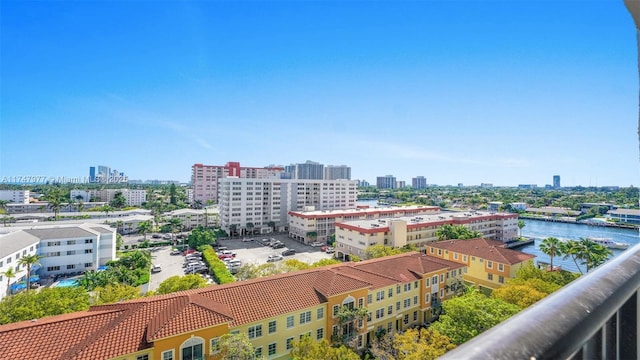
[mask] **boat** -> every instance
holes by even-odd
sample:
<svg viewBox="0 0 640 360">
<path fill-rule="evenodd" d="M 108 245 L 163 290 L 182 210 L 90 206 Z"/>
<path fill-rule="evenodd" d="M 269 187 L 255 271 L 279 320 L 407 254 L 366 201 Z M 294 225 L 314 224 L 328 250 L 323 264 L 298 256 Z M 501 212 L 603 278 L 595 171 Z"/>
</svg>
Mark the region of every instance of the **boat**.
<svg viewBox="0 0 640 360">
<path fill-rule="evenodd" d="M 587 239 L 593 242 L 608 248 L 615 249 L 627 249 L 629 246 L 629 244 L 620 242 L 617 242 L 610 238 L 609 238 L 588 237 Z"/>
</svg>

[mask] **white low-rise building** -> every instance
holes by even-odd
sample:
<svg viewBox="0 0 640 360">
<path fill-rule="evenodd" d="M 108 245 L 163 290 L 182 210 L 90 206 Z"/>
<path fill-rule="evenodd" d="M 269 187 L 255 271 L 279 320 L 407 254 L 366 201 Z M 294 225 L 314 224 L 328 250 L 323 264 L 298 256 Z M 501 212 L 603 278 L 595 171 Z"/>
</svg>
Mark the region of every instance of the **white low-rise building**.
<svg viewBox="0 0 640 360">
<path fill-rule="evenodd" d="M 109 203 L 113 200 L 118 192 L 122 193 L 122 194 L 125 199 L 128 206 L 141 206 L 146 200 L 146 190 L 134 189 L 107 189 L 81 190 L 76 189 L 70 191 L 70 199 L 73 201 L 82 201 L 87 202 L 92 201 L 97 201 Z"/>
<path fill-rule="evenodd" d="M 181 219 L 184 230 L 191 230 L 200 226 L 207 227 L 218 226 L 218 211 L 217 207 L 209 207 L 202 209 L 181 209 L 162 214 L 166 219 L 175 218 Z"/>
<path fill-rule="evenodd" d="M 116 260 L 116 229 L 103 225 L 87 223 L 83 224 L 38 226 L 30 228 L 15 229 L 11 232 L 0 236 L 0 273 L 4 273 L 10 267 L 17 269 L 17 277 L 7 280 L 5 275 L 0 282 L 0 296 L 7 295 L 7 281 L 10 285 L 23 281 L 27 270 L 22 266 L 18 266 L 18 261 L 22 256 L 36 254 L 42 257 L 39 261 L 40 265 L 32 267 L 32 276 L 37 275 L 43 279 L 54 275 L 80 273 L 91 270 L 97 270 L 99 266 L 105 266 L 109 260 Z"/>
<path fill-rule="evenodd" d="M 0 190 L 0 201 L 6 201 L 13 204 L 29 204 L 30 192 L 29 190 Z"/>
<path fill-rule="evenodd" d="M 384 245 L 394 247 L 402 247 L 408 244 L 412 244 L 419 247 L 438 240 L 436 231 L 446 224 L 467 226 L 468 230 L 481 232 L 483 238 L 497 240 L 505 243 L 516 239 L 518 231 L 518 215 L 509 213 L 492 213 L 484 211 L 473 211 L 465 213 L 457 212 L 444 212 L 439 214 L 383 219 L 372 219 L 340 222 L 335 224 L 336 230 L 336 256 L 345 258 L 351 255 L 355 255 L 362 258 L 367 247 L 374 245 Z"/>
<path fill-rule="evenodd" d="M 414 216 L 440 213 L 440 207 L 436 206 L 407 206 L 403 207 L 363 208 L 340 210 L 325 210 L 305 209 L 305 211 L 289 211 L 289 237 L 305 243 L 309 243 L 314 241 L 327 242 L 331 236 L 335 233 L 335 223 L 348 221 L 374 219 Z"/>
</svg>

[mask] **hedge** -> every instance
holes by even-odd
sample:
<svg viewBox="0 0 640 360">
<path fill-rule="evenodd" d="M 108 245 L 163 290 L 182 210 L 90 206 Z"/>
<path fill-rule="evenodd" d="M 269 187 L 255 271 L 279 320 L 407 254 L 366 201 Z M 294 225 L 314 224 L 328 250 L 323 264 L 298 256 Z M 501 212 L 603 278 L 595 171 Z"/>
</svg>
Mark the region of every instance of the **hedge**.
<svg viewBox="0 0 640 360">
<path fill-rule="evenodd" d="M 236 280 L 226 267 L 226 264 L 218 258 L 218 256 L 210 245 L 204 245 L 199 248 L 203 255 L 203 258 L 209 267 L 210 271 L 212 272 L 218 284 L 223 284 L 233 282 Z"/>
</svg>

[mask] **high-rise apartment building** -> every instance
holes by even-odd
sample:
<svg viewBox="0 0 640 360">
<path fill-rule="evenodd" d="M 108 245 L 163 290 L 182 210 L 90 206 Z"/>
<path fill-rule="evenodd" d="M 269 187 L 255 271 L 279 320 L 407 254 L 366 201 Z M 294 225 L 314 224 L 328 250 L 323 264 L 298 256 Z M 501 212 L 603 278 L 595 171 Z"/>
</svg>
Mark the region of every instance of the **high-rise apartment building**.
<svg viewBox="0 0 640 360">
<path fill-rule="evenodd" d="M 324 165 L 319 163 L 308 160 L 304 163 L 295 164 L 295 179 L 315 179 L 320 180 L 324 178 Z"/>
<path fill-rule="evenodd" d="M 30 192 L 29 190 L 0 190 L 0 200 L 15 204 L 29 204 Z"/>
<path fill-rule="evenodd" d="M 333 180 L 342 179 L 351 180 L 351 168 L 345 165 L 336 166 L 332 165 L 328 165 L 324 167 L 324 179 L 329 180 Z"/>
<path fill-rule="evenodd" d="M 255 179 L 247 178 L 228 177 L 219 179 L 219 201 L 220 225 L 227 232 L 234 230 L 240 234 L 248 231 L 265 232 L 284 228 L 287 224 L 289 211 L 301 211 L 305 209 L 330 210 L 337 209 L 356 209 L 357 193 L 356 181 L 344 180 L 280 179 Z"/>
<path fill-rule="evenodd" d="M 395 189 L 397 185 L 396 180 L 396 178 L 392 175 L 386 175 L 382 177 L 377 177 L 376 185 L 378 189 Z"/>
<path fill-rule="evenodd" d="M 560 175 L 554 175 L 553 178 L 553 188 L 560 188 L 561 186 L 560 180 L 561 181 Z"/>
<path fill-rule="evenodd" d="M 406 187 L 406 181 L 400 180 L 398 181 L 396 181 L 396 188 L 401 189 L 405 187 Z"/>
<path fill-rule="evenodd" d="M 277 166 L 273 166 L 260 168 L 254 167 L 241 167 L 239 162 L 229 162 L 223 166 L 196 164 L 192 165 L 192 174 L 191 181 L 193 192 L 193 200 L 204 203 L 208 201 L 218 202 L 218 180 L 230 176 L 244 178 L 262 179 L 267 178 L 279 178 L 280 174 L 284 172 L 284 168 Z"/>
<path fill-rule="evenodd" d="M 95 183 L 96 181 L 96 168 L 93 166 L 92 165 L 89 169 L 89 182 L 91 183 Z"/>
<path fill-rule="evenodd" d="M 427 179 L 423 176 L 419 176 L 412 178 L 412 187 L 415 189 L 425 189 L 427 186 Z"/>
</svg>

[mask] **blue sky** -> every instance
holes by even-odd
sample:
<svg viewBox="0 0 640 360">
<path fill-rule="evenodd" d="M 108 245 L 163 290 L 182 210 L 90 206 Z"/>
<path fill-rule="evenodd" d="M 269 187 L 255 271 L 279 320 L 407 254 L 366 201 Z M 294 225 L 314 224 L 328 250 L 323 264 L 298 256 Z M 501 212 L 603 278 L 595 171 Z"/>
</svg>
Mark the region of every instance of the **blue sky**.
<svg viewBox="0 0 640 360">
<path fill-rule="evenodd" d="M 0 176 L 87 176 L 90 165 L 110 165 L 134 179 L 175 179 L 188 182 L 192 163 L 221 165 L 236 160 L 244 166 L 284 165 L 309 160 L 352 167 L 352 177 L 375 183 L 375 177 L 391 174 L 410 183 L 412 177 L 423 175 L 430 184 L 551 184 L 553 174 L 562 175 L 562 186 L 638 185 L 638 74 L 635 26 L 622 1 L 439 1 L 251 1 L 1 1 Z"/>
</svg>

